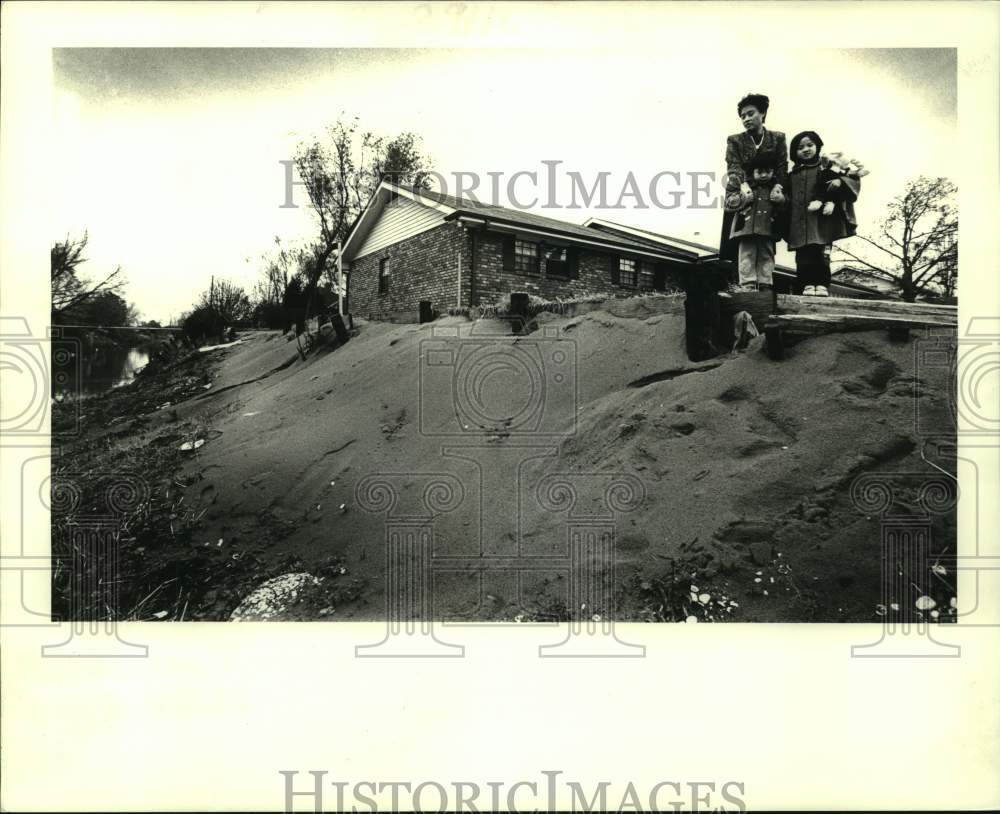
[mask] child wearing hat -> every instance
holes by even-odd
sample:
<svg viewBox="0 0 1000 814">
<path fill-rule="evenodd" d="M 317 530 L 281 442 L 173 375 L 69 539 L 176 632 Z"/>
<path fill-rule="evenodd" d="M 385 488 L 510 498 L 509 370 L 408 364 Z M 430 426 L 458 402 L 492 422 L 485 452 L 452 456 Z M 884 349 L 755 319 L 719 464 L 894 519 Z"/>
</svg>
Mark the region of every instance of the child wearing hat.
<svg viewBox="0 0 1000 814">
<path fill-rule="evenodd" d="M 735 212 L 730 237 L 738 242 L 737 254 L 740 289 L 755 290 L 772 287 L 776 241 L 780 235 L 779 223 L 786 200 L 778 181 L 778 169 L 774 156 L 758 155 L 747 164 L 744 188 L 731 192 L 726 196 L 725 205 L 727 210 Z"/>
<path fill-rule="evenodd" d="M 788 220 L 786 240 L 789 249 L 795 252 L 797 287 L 804 295 L 829 296 L 830 275 L 830 254 L 834 242 L 854 235 L 858 226 L 853 206 L 860 192 L 860 178 L 853 175 L 831 173 L 829 163 L 822 160 L 820 152 L 824 142 L 815 131 L 804 131 L 794 136 L 790 145 L 791 158 L 794 163 L 788 177 Z"/>
</svg>

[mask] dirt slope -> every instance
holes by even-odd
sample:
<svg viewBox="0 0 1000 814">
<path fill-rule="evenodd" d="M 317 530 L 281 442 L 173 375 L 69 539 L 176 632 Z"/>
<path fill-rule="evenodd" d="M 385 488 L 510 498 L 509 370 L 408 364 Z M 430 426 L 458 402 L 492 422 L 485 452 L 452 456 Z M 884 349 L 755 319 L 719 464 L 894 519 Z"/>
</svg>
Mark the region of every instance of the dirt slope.
<svg viewBox="0 0 1000 814">
<path fill-rule="evenodd" d="M 293 344 L 274 334 L 248 334 L 245 343 L 212 353 L 223 357 L 209 391 L 150 417 L 147 433 L 169 444 L 204 436 L 206 444 L 186 458 L 180 477 L 185 505 L 198 518 L 180 556 L 166 543 L 146 557 L 162 574 L 170 561 L 190 592 L 190 618 L 225 619 L 247 593 L 269 577 L 294 570 L 327 577 L 321 595 L 299 604 L 293 618 L 384 618 L 385 515 L 364 510 L 354 489 L 367 474 L 388 473 L 400 496 L 396 514 L 417 511 L 428 473 L 449 473 L 462 484 L 462 504 L 434 521 L 434 558 L 494 555 L 561 556 L 566 552 L 566 515 L 544 510 L 535 491 L 540 479 L 555 472 L 572 473 L 579 485 L 578 508 L 600 504 L 603 485 L 617 473 L 638 478 L 646 494 L 643 503 L 617 521 L 615 557 L 619 617 L 654 621 L 694 616 L 739 621 L 871 621 L 880 601 L 879 518 L 865 517 L 850 501 L 849 484 L 861 471 L 929 472 L 913 422 L 916 378 L 913 344 L 892 344 L 879 332 L 813 338 L 796 346 L 784 362 L 769 361 L 757 340 L 746 352 L 708 364 L 690 364 L 684 353 L 681 315 L 643 315 L 632 318 L 597 311 L 573 318 L 545 316 L 538 332 L 520 340 L 518 351 L 488 323 L 476 325 L 478 347 L 499 351 L 500 368 L 451 390 L 456 364 L 428 366 L 446 331 L 469 327 L 457 318 L 422 326 L 367 323 L 347 346 L 300 361 Z M 465 618 L 538 619 L 566 616 L 568 580 L 562 569 L 480 575 L 457 560 L 434 576 L 434 613 Z M 525 369 L 502 361 L 520 350 L 547 361 L 553 348 L 570 349 L 565 365 L 576 385 L 545 382 L 542 426 L 550 435 L 517 435 L 518 423 L 501 417 L 524 415 Z M 947 428 L 945 370 L 920 371 L 921 409 Z M 494 421 L 470 427 L 450 407 L 463 386 L 476 387 Z M 954 517 L 936 519 L 932 548 L 954 546 Z M 689 583 L 727 602 L 713 611 L 689 600 Z M 947 607 L 950 586 L 939 584 L 940 601 Z"/>
</svg>

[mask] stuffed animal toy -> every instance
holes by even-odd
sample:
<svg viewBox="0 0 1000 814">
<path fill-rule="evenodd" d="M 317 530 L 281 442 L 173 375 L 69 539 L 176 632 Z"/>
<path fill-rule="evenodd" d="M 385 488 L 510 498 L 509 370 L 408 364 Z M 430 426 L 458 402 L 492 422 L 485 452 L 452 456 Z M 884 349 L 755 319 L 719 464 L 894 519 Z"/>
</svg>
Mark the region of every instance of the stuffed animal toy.
<svg viewBox="0 0 1000 814">
<path fill-rule="evenodd" d="M 806 208 L 811 212 L 820 211 L 822 215 L 828 216 L 833 214 L 837 203 L 841 198 L 841 188 L 831 190 L 827 188 L 829 182 L 842 176 L 847 176 L 859 179 L 870 173 L 861 162 L 846 157 L 840 152 L 832 152 L 821 156 L 821 165 L 822 169 L 814 196 Z"/>
</svg>

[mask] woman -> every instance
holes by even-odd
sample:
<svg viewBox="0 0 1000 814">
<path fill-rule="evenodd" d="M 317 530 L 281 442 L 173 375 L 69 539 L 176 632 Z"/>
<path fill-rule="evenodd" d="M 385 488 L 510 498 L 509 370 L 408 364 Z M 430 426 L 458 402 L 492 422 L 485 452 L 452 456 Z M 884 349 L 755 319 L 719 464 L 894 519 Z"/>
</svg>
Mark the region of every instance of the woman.
<svg viewBox="0 0 1000 814">
<path fill-rule="evenodd" d="M 725 185 L 727 195 L 740 192 L 749 197 L 751 193 L 745 169 L 755 158 L 765 156 L 772 161 L 776 168 L 775 176 L 776 180 L 775 189 L 780 194 L 787 185 L 788 152 L 784 133 L 767 130 L 764 125 L 769 106 L 769 98 L 761 94 L 748 94 L 739 101 L 737 109 L 744 128 L 743 132 L 727 137 L 726 154 L 727 173 Z M 720 259 L 737 262 L 737 242 L 730 237 L 735 212 L 724 212 L 720 245 Z"/>
</svg>

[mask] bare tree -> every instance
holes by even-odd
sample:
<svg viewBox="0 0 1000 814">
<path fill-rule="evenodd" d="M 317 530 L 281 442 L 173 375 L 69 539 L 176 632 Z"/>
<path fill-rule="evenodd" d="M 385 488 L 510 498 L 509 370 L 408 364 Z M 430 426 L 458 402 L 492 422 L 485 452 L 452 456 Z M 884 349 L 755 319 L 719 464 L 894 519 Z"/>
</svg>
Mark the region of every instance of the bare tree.
<svg viewBox="0 0 1000 814">
<path fill-rule="evenodd" d="M 230 326 L 248 320 L 251 314 L 252 305 L 243 288 L 236 284 L 225 280 L 213 281 L 211 288 L 202 294 L 198 304 L 198 308 L 207 308 L 214 314 L 222 325 Z"/>
<path fill-rule="evenodd" d="M 59 321 L 72 311 L 79 308 L 99 295 L 120 293 L 125 284 L 120 266 L 97 283 L 82 278 L 79 273 L 80 267 L 88 261 L 83 255 L 90 235 L 86 232 L 81 238 L 74 239 L 68 236 L 62 241 L 54 243 L 50 250 L 51 272 L 51 309 L 53 322 Z"/>
<path fill-rule="evenodd" d="M 296 170 L 305 186 L 318 222 L 319 234 L 305 255 L 306 277 L 306 297 L 312 293 L 328 266 L 338 244 L 343 242 L 379 184 L 384 179 L 420 187 L 428 187 L 427 159 L 419 151 L 419 137 L 407 131 L 389 140 L 369 132 L 359 133 L 356 118 L 346 122 L 342 119 L 328 129 L 326 142 L 314 141 L 300 144 L 295 157 Z"/>
<path fill-rule="evenodd" d="M 872 270 L 890 275 L 897 280 L 904 300 L 912 303 L 918 295 L 938 290 L 946 296 L 953 295 L 957 279 L 958 235 L 958 217 L 954 199 L 957 189 L 948 178 L 930 178 L 922 176 L 907 184 L 904 193 L 889 204 L 887 216 L 880 223 L 880 234 L 870 237 L 858 234 L 857 238 L 879 251 L 870 257 L 864 257 L 859 253 L 835 243 L 835 251 Z"/>
<path fill-rule="evenodd" d="M 291 277 L 300 271 L 305 259 L 305 251 L 300 247 L 287 247 L 282 245 L 280 237 L 276 235 L 275 240 L 277 251 L 272 254 L 268 253 L 263 256 L 264 266 L 261 279 L 254 285 L 253 298 L 257 304 L 268 306 L 280 306 Z"/>
</svg>

